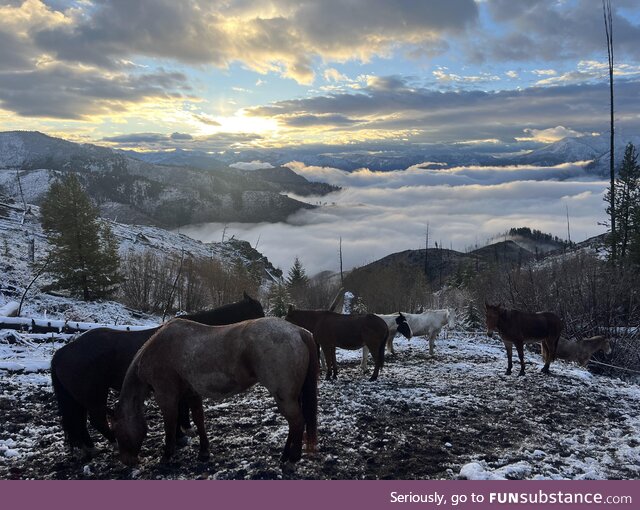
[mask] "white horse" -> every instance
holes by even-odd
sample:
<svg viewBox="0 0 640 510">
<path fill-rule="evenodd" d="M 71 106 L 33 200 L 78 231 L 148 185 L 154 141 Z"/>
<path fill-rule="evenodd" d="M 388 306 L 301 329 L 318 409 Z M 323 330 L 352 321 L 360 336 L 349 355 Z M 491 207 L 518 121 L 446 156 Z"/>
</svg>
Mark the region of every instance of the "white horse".
<svg viewBox="0 0 640 510">
<path fill-rule="evenodd" d="M 452 309 L 440 309 L 436 310 L 427 310 L 419 314 L 415 314 L 400 312 L 404 316 L 412 331 L 413 336 L 424 336 L 428 338 L 429 342 L 429 352 L 430 356 L 434 356 L 434 343 L 442 328 L 446 326 L 453 328 L 455 324 L 455 311 Z M 386 346 L 389 353 L 394 354 L 393 339 L 395 336 L 396 330 L 387 322 L 390 332 Z M 365 370 L 368 356 L 368 351 L 365 346 L 363 353 L 362 366 Z M 396 318 L 399 314 L 383 315 L 377 314 L 386 321 L 388 317 Z"/>
<path fill-rule="evenodd" d="M 409 339 L 414 335 L 411 328 L 403 313 L 399 312 L 394 314 L 374 314 L 376 315 L 384 320 L 387 325 L 389 332 L 387 339 L 387 347 L 389 342 L 397 333 L 401 333 L 405 338 Z M 363 354 L 361 366 L 362 370 L 366 371 L 369 350 L 365 344 L 363 347 Z"/>
</svg>

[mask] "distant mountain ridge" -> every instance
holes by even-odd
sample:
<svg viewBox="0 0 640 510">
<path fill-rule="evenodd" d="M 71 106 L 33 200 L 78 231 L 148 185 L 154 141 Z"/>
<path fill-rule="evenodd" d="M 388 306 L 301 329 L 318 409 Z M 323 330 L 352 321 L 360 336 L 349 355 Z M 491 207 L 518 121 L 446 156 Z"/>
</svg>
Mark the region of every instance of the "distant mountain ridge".
<svg viewBox="0 0 640 510">
<path fill-rule="evenodd" d="M 202 168 L 213 168 L 217 166 L 252 161 L 261 161 L 277 167 L 297 160 L 308 166 L 332 167 L 349 172 L 362 168 L 378 171 L 401 170 L 428 162 L 439 164 L 443 168 L 462 166 L 515 166 L 519 165 L 550 166 L 579 161 L 593 161 L 587 168 L 595 175 L 605 175 L 608 170 L 609 136 L 604 135 L 567 137 L 543 146 L 531 143 L 513 144 L 511 153 L 494 150 L 486 146 L 480 149 L 471 144 L 433 144 L 425 146 L 389 147 L 372 150 L 357 149 L 351 150 L 347 147 L 324 147 L 320 146 L 256 149 L 210 154 L 200 151 L 187 151 L 179 149 L 167 152 L 127 153 L 149 162 L 168 164 L 190 165 Z M 620 162 L 628 141 L 640 147 L 640 136 L 617 134 L 615 159 Z M 522 148 L 529 148 L 525 153 Z"/>
<path fill-rule="evenodd" d="M 291 192 L 300 195 L 323 195 L 339 189 L 331 185 L 310 182 L 286 168 L 276 169 L 272 172 L 258 172 L 231 168 L 223 163 L 197 166 L 151 163 L 134 158 L 127 153 L 89 144 L 78 144 L 39 133 L 15 131 L 0 133 L 0 185 L 9 193 L 17 197 L 16 169 L 20 170 L 21 182 L 27 201 L 37 203 L 48 188 L 48 183 L 57 176 L 70 171 L 77 173 L 89 193 L 99 205 L 103 216 L 124 222 L 157 225 L 170 228 L 188 224 L 208 222 L 271 222 L 286 221 L 288 216 L 301 209 L 308 209 L 316 207 L 281 194 Z"/>
</svg>

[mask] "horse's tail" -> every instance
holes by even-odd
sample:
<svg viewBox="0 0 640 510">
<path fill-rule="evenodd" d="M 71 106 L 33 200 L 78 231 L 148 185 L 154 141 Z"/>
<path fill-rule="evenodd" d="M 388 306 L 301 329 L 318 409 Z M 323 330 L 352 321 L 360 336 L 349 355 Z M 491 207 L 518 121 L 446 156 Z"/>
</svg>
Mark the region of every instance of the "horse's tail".
<svg viewBox="0 0 640 510">
<path fill-rule="evenodd" d="M 305 422 L 306 444 L 307 451 L 314 452 L 317 444 L 317 412 L 318 394 L 317 387 L 319 372 L 319 364 L 318 353 L 315 341 L 311 333 L 305 330 L 301 332 L 301 336 L 308 349 L 309 355 L 309 362 L 305 378 L 302 389 L 301 398 L 302 411 Z"/>
<path fill-rule="evenodd" d="M 59 349 L 53 356 L 51 362 L 51 373 L 52 385 L 57 403 L 58 413 L 61 417 L 61 424 L 66 437 L 72 447 L 81 446 L 82 440 L 82 432 L 86 425 L 86 410 L 83 405 L 78 402 L 63 384 L 58 375 L 60 351 Z"/>
</svg>

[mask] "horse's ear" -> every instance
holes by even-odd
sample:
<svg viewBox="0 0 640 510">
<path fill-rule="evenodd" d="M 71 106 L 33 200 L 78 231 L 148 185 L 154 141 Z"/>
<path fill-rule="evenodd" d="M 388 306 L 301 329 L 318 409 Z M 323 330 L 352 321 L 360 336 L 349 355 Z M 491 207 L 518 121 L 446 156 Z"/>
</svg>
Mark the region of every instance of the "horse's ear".
<svg viewBox="0 0 640 510">
<path fill-rule="evenodd" d="M 403 312 L 399 312 L 399 316 L 401 319 L 405 319 L 405 316 L 401 313 Z"/>
<path fill-rule="evenodd" d="M 293 304 L 289 304 L 288 311 L 288 313 L 292 313 L 295 310 Z"/>
<path fill-rule="evenodd" d="M 243 297 L 245 300 L 249 300 L 250 298 L 250 296 L 245 292 L 247 291 L 243 291 Z"/>
</svg>

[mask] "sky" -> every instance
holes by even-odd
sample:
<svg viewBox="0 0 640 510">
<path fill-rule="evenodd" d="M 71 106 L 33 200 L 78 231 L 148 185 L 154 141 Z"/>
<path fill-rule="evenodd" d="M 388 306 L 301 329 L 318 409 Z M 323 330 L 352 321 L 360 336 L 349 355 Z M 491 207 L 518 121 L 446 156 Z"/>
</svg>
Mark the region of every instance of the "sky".
<svg viewBox="0 0 640 510">
<path fill-rule="evenodd" d="M 312 148 L 318 151 L 400 151 L 440 144 L 504 153 L 532 149 L 569 137 L 605 136 L 610 128 L 606 45 L 602 0 L 225 0 L 215 1 L 193 0 L 0 0 L 0 129 L 37 130 L 70 140 L 143 151 L 180 148 L 215 153 L 261 148 Z M 314 168 L 292 160 L 289 166 L 306 177 L 342 186 L 340 193 L 304 200 L 323 202 L 325 207 L 296 214 L 285 224 L 227 225 L 227 233 L 249 240 L 285 271 L 298 254 L 311 272 L 337 268 L 338 237 L 342 236 L 346 268 L 365 263 L 392 252 L 422 247 L 427 225 L 434 243 L 463 250 L 516 226 L 528 226 L 565 237 L 567 211 L 575 241 L 603 232 L 605 182 L 587 174 L 580 164 L 547 168 L 478 168 L 470 164 L 442 172 L 418 167 L 383 173 L 368 169 L 351 173 L 329 168 Z M 616 130 L 624 137 L 640 134 L 640 1 L 613 0 Z M 183 229 L 202 239 L 219 240 L 225 225 L 212 225 Z"/>
<path fill-rule="evenodd" d="M 601 0 L 457 0 L 435 1 L 405 0 L 223 0 L 219 1 L 127 0 L 1 0 L 0 13 L 0 125 L 5 129 L 35 129 L 68 139 L 138 149 L 195 148 L 212 151 L 311 144 L 359 144 L 499 143 L 528 140 L 543 143 L 569 136 L 586 136 L 606 130 L 608 107 L 606 92 L 606 48 Z M 618 124 L 621 130 L 636 131 L 640 119 L 638 84 L 640 77 L 640 3 L 635 0 L 613 0 Z"/>
</svg>

